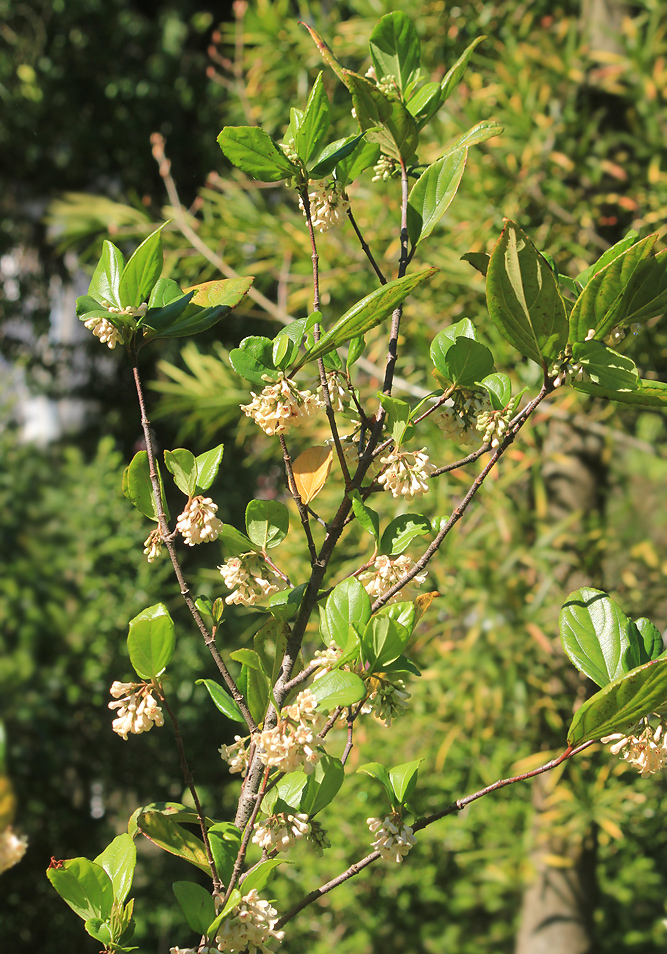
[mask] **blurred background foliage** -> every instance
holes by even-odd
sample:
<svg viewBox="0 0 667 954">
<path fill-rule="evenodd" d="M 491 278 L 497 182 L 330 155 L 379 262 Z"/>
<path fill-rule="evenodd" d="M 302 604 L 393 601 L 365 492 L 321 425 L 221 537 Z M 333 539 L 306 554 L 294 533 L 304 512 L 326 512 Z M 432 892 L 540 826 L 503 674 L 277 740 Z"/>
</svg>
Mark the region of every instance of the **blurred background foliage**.
<svg viewBox="0 0 667 954">
<path fill-rule="evenodd" d="M 128 619 L 160 598 L 181 621 L 174 686 L 189 752 L 209 815 L 230 814 L 237 795 L 214 750 L 234 732 L 192 684 L 211 669 L 182 612 L 164 563 L 147 566 L 140 553 L 147 526 L 120 496 L 120 475 L 140 434 L 127 369 L 118 355 L 101 357 L 98 341 L 49 338 L 50 280 L 75 285 L 107 236 L 129 249 L 162 219 L 170 273 L 184 285 L 219 276 L 221 265 L 256 277 L 255 286 L 285 317 L 309 312 L 310 249 L 296 199 L 282 187 L 251 182 L 227 167 L 214 141 L 223 124 L 259 123 L 281 138 L 291 104 L 302 106 L 322 62 L 298 19 L 310 21 L 349 67 L 366 71 L 368 37 L 378 17 L 394 8 L 415 15 L 407 1 L 355 0 L 336 4 L 253 0 L 220 24 L 203 5 L 77 2 L 14 5 L 6 0 L 0 60 L 1 137 L 13 146 L 3 198 L 3 252 L 26 266 L 8 276 L 0 345 L 34 390 L 93 398 L 84 430 L 45 449 L 23 444 L 11 422 L 5 429 L 0 466 L 2 695 L 10 767 L 19 800 L 18 824 L 31 838 L 26 859 L 0 879 L 0 924 L 16 950 L 96 950 L 42 876 L 50 856 L 94 855 L 122 828 L 136 804 L 183 794 L 167 730 L 125 744 L 108 731 L 107 686 L 129 674 L 124 642 Z M 367 720 L 356 731 L 351 769 L 372 757 L 390 765 L 424 757 L 415 806 L 424 814 L 513 771 L 528 770 L 562 750 L 572 708 L 588 689 L 562 660 L 556 633 L 557 610 L 569 591 L 585 583 L 609 589 L 628 613 L 667 624 L 664 422 L 660 412 L 620 409 L 567 392 L 554 398 L 507 455 L 485 494 L 452 537 L 424 587 L 441 593 L 421 623 L 413 653 L 424 675 L 413 683 L 411 713 L 391 730 Z M 486 318 L 482 279 L 459 257 L 469 250 L 490 250 L 505 215 L 514 219 L 572 276 L 631 228 L 667 234 L 667 169 L 663 170 L 667 117 L 667 14 L 660 0 L 627 5 L 568 2 L 472 2 L 458 6 L 427 0 L 415 20 L 428 70 L 440 78 L 475 36 L 486 33 L 459 88 L 430 128 L 421 156 L 425 162 L 477 121 L 494 118 L 504 134 L 471 150 L 461 190 L 421 260 L 442 270 L 408 307 L 400 372 L 408 387 L 430 389 L 428 345 L 439 328 L 468 316 L 516 386 L 536 386 L 534 372 L 514 356 Z M 514 786 L 425 831 L 408 863 L 377 868 L 331 893 L 292 922 L 283 949 L 290 954 L 421 952 L 513 952 L 522 920 L 522 898 L 537 870 L 579 877 L 591 950 L 658 952 L 666 945 L 665 780 L 641 780 L 596 750 L 536 786 Z M 151 414 L 163 448 L 186 441 L 196 453 L 224 439 L 227 460 L 213 492 L 223 518 L 241 528 L 243 507 L 251 496 L 281 496 L 285 490 L 270 442 L 237 415 L 248 388 L 225 364 L 226 352 L 248 333 L 274 334 L 278 324 L 259 301 L 248 299 L 225 323 L 192 342 L 171 344 L 146 358 L 153 394 Z M 348 776 L 340 811 L 324 813 L 333 848 L 320 859 L 304 850 L 273 886 L 280 910 L 354 860 L 367 839 L 365 817 L 382 812 L 380 793 L 365 776 Z M 137 893 L 139 950 L 166 954 L 170 945 L 192 943 L 165 885 L 190 873 L 144 846 Z M 332 321 L 372 287 L 373 277 L 348 227 L 320 237 L 324 317 Z M 388 272 L 397 260 L 397 182 L 371 184 L 369 171 L 349 192 L 364 235 Z M 624 343 L 645 377 L 666 378 L 667 337 L 658 322 Z M 166 193 L 148 144 L 150 132 L 161 131 L 183 207 Z M 354 130 L 346 92 L 325 69 L 336 136 Z M 198 591 L 221 596 L 209 554 L 194 553 L 185 566 Z M 431 494 L 436 512 L 446 514 L 468 484 L 456 471 Z M 335 567 L 340 576 L 370 550 L 369 539 L 350 531 Z M 248 641 L 262 617 L 229 612 L 230 642 Z M 423 435 L 433 458 L 444 463 L 461 455 L 433 429 Z M 382 364 L 385 345 L 380 331 L 368 334 L 367 360 Z M 300 559 L 295 538 L 281 550 L 286 562 Z M 368 397 L 378 389 L 372 368 L 362 384 Z M 65 372 L 76 360 L 86 370 L 75 381 Z M 179 228 L 194 230 L 197 249 Z M 317 501 L 326 514 L 329 489 Z"/>
</svg>

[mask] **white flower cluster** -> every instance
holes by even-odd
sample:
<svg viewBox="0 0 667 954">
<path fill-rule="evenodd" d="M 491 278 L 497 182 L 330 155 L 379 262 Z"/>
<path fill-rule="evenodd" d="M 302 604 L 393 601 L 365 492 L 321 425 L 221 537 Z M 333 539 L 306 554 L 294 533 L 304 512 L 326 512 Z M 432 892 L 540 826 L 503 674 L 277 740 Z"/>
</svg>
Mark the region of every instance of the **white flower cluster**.
<svg viewBox="0 0 667 954">
<path fill-rule="evenodd" d="M 147 561 L 151 563 L 161 554 L 162 548 L 162 539 L 160 529 L 157 528 L 152 531 L 144 542 L 144 547 L 143 554 L 147 557 Z"/>
<path fill-rule="evenodd" d="M 114 681 L 110 689 L 110 693 L 117 701 L 108 703 L 109 709 L 118 709 L 117 717 L 112 724 L 112 729 L 126 741 L 129 734 L 140 734 L 151 729 L 153 725 L 161 726 L 165 723 L 162 711 L 151 693 L 151 686 L 145 683 L 137 684 Z"/>
<path fill-rule="evenodd" d="M 266 943 L 272 939 L 282 941 L 285 932 L 273 930 L 277 919 L 277 911 L 266 901 L 260 899 L 256 889 L 252 889 L 222 922 L 215 940 L 219 952 L 248 952 L 246 954 L 269 953 Z"/>
<path fill-rule="evenodd" d="M 324 721 L 324 717 L 316 711 L 317 702 L 311 690 L 307 689 L 299 693 L 294 704 L 284 707 L 281 712 L 281 717 L 277 726 L 255 734 L 253 738 L 258 756 L 262 763 L 283 772 L 292 772 L 303 766 L 306 773 L 310 772 L 321 756 L 317 747 L 321 740 L 317 734 Z"/>
<path fill-rule="evenodd" d="M 361 574 L 359 578 L 372 600 L 381 598 L 414 567 L 414 561 L 406 554 L 402 554 L 393 559 L 387 555 L 383 554 L 377 557 L 372 568 Z M 427 570 L 416 575 L 410 582 L 418 586 L 424 582 L 427 576 Z"/>
<path fill-rule="evenodd" d="M 311 827 L 308 820 L 308 815 L 304 813 L 291 814 L 280 813 L 270 816 L 260 823 L 255 825 L 255 832 L 251 841 L 267 852 L 275 849 L 279 852 L 287 851 L 297 840 L 303 838 L 310 833 Z"/>
<path fill-rule="evenodd" d="M 308 196 L 313 227 L 318 228 L 320 232 L 324 232 L 341 223 L 350 207 L 349 201 L 346 192 L 336 192 L 336 183 L 332 180 L 314 180 L 308 183 Z M 300 196 L 299 204 L 302 211 L 306 214 L 303 201 Z"/>
<path fill-rule="evenodd" d="M 641 777 L 645 778 L 660 771 L 667 761 L 667 738 L 665 722 L 661 721 L 655 730 L 647 723 L 638 736 L 632 735 L 625 736 L 621 733 L 615 733 L 600 740 L 604 743 L 613 743 L 610 748 L 610 754 L 619 755 L 640 772 Z"/>
<path fill-rule="evenodd" d="M 347 389 L 343 386 L 341 375 L 335 371 L 326 373 L 329 394 L 332 410 L 336 413 L 342 412 L 346 407 L 349 402 L 349 395 Z M 323 391 L 323 387 L 320 385 L 317 390 L 318 397 L 320 401 L 320 406 L 324 406 L 325 403 Z"/>
<path fill-rule="evenodd" d="M 375 839 L 372 843 L 373 848 L 380 851 L 381 857 L 385 860 L 393 860 L 399 864 L 417 841 L 410 826 L 403 824 L 399 814 L 393 813 L 383 818 L 368 818 L 367 823 L 371 833 L 375 833 Z"/>
<path fill-rule="evenodd" d="M 385 678 L 377 680 L 377 687 L 369 696 L 362 710 L 364 714 L 372 713 L 379 721 L 384 722 L 385 727 L 391 727 L 392 720 L 404 714 L 408 707 L 408 700 L 412 697 L 401 678 L 392 683 Z"/>
<path fill-rule="evenodd" d="M 26 836 L 17 836 L 13 831 L 12 827 L 8 826 L 0 835 L 0 874 L 17 864 L 23 857 L 26 851 L 28 842 Z"/>
<path fill-rule="evenodd" d="M 319 650 L 315 651 L 313 660 L 311 664 L 318 663 L 321 667 L 314 677 L 314 681 L 318 679 L 334 668 L 338 660 L 342 654 L 342 649 L 337 645 L 335 641 L 331 641 L 326 650 Z"/>
<path fill-rule="evenodd" d="M 478 415 L 491 410 L 491 403 L 489 397 L 480 395 L 480 396 L 463 397 L 455 401 L 454 406 L 442 405 L 432 416 L 446 439 L 452 440 L 464 446 L 472 446 L 477 445 L 482 441 L 476 429 Z"/>
<path fill-rule="evenodd" d="M 490 443 L 492 448 L 498 447 L 504 438 L 508 430 L 511 417 L 511 414 L 507 414 L 505 410 L 499 411 L 489 411 L 479 414 L 477 418 L 477 429 L 482 435 L 483 443 Z"/>
<path fill-rule="evenodd" d="M 84 326 L 92 332 L 94 336 L 98 337 L 101 343 L 106 343 L 110 349 L 114 349 L 117 344 L 123 344 L 123 337 L 119 330 L 107 319 L 103 317 L 91 317 L 84 322 Z"/>
<path fill-rule="evenodd" d="M 289 160 L 299 166 L 299 157 L 295 147 L 294 139 L 288 141 L 280 144 L 280 147 L 283 151 Z"/>
<path fill-rule="evenodd" d="M 216 540 L 223 527 L 222 521 L 215 516 L 218 508 L 211 498 L 198 495 L 190 500 L 182 513 L 178 516 L 176 527 L 177 531 L 181 533 L 184 542 L 189 546 Z"/>
<path fill-rule="evenodd" d="M 398 162 L 392 157 L 381 154 L 378 161 L 374 167 L 374 175 L 371 181 L 387 181 L 395 176 L 398 171 Z"/>
<path fill-rule="evenodd" d="M 572 381 L 582 381 L 589 380 L 589 376 L 585 369 L 581 364 L 566 357 L 567 358 L 557 360 L 551 369 L 550 374 L 554 379 L 553 382 L 554 387 L 557 388 Z"/>
<path fill-rule="evenodd" d="M 278 382 L 264 388 L 259 395 L 251 392 L 253 399 L 249 405 L 240 405 L 243 412 L 254 420 L 268 435 L 285 434 L 293 427 L 299 426 L 306 420 L 314 416 L 321 406 L 319 399 L 308 390 L 301 391 L 283 374 Z"/>
<path fill-rule="evenodd" d="M 379 483 L 384 485 L 385 489 L 390 490 L 394 498 L 402 497 L 408 501 L 428 492 L 429 488 L 427 480 L 431 473 L 436 469 L 434 465 L 430 463 L 428 455 L 424 453 L 425 447 L 416 452 L 404 451 L 393 451 L 386 457 L 380 458 L 380 464 L 388 465 L 378 478 Z"/>
<path fill-rule="evenodd" d="M 223 744 L 218 750 L 223 760 L 228 761 L 230 773 L 240 772 L 243 778 L 245 777 L 248 769 L 249 761 L 249 755 L 245 743 L 245 739 L 235 734 L 235 743 L 229 746 Z"/>
<path fill-rule="evenodd" d="M 263 598 L 271 595 L 284 588 L 286 584 L 270 566 L 255 551 L 231 558 L 218 567 L 226 586 L 234 591 L 224 600 L 228 604 L 253 605 Z"/>
</svg>

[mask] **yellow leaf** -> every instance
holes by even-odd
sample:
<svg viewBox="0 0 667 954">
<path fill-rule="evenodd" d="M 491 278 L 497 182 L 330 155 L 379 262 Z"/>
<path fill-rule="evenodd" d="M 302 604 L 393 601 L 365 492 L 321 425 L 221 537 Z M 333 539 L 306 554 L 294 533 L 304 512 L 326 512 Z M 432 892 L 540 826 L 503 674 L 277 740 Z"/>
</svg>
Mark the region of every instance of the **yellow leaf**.
<svg viewBox="0 0 667 954">
<path fill-rule="evenodd" d="M 415 599 L 416 611 L 416 620 L 418 621 L 424 614 L 435 599 L 439 598 L 440 594 L 438 591 L 432 591 L 428 593 L 421 594 Z"/>
<path fill-rule="evenodd" d="M 302 452 L 293 464 L 293 470 L 296 486 L 303 503 L 307 504 L 315 498 L 325 484 L 331 467 L 333 454 L 331 448 L 324 446 L 314 446 Z"/>
</svg>

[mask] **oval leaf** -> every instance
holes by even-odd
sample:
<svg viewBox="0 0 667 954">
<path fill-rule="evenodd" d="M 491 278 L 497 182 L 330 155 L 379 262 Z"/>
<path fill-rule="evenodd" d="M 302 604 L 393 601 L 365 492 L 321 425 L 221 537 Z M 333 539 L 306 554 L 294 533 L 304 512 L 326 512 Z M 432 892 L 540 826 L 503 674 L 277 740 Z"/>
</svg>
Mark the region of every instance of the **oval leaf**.
<svg viewBox="0 0 667 954">
<path fill-rule="evenodd" d="M 174 624 L 166 607 L 159 603 L 144 610 L 130 622 L 127 644 L 131 663 L 140 678 L 150 680 L 157 678 L 164 670 L 173 657 L 175 644 Z"/>
<path fill-rule="evenodd" d="M 462 148 L 454 151 L 441 158 L 426 169 L 411 191 L 408 202 L 408 233 L 413 246 L 423 239 L 429 236 L 444 214 L 453 200 L 459 187 L 464 172 L 467 156 L 467 148 Z"/>
<path fill-rule="evenodd" d="M 273 182 L 299 175 L 299 168 L 288 159 L 285 153 L 261 127 L 243 126 L 239 127 L 225 126 L 219 135 L 217 141 L 228 160 L 248 175 L 265 182 Z"/>
<path fill-rule="evenodd" d="M 200 935 L 206 934 L 209 924 L 215 919 L 215 904 L 209 891 L 194 882 L 180 881 L 172 884 L 172 889 L 190 928 Z"/>
<path fill-rule="evenodd" d="M 365 684 L 359 676 L 351 672 L 340 670 L 335 670 L 326 674 L 312 684 L 311 690 L 321 708 L 326 710 L 330 710 L 338 706 L 350 706 L 364 698 L 366 694 Z"/>
<path fill-rule="evenodd" d="M 113 889 L 111 880 L 105 870 L 99 865 L 83 857 L 63 861 L 61 866 L 47 869 L 47 876 L 57 892 L 79 917 L 85 921 L 95 918 L 105 921 L 110 917 L 113 905 Z"/>
<path fill-rule="evenodd" d="M 289 511 L 285 505 L 275 500 L 257 500 L 251 500 L 246 509 L 246 529 L 250 540 L 258 547 L 264 550 L 276 547 L 285 539 L 289 529 Z"/>
<path fill-rule="evenodd" d="M 325 445 L 309 448 L 301 453 L 293 463 L 293 473 L 297 489 L 303 503 L 308 504 L 315 498 L 325 484 L 331 468 L 333 453 L 331 448 Z"/>
<path fill-rule="evenodd" d="M 582 671 L 599 686 L 603 687 L 623 673 L 623 657 L 628 647 L 628 619 L 616 602 L 603 591 L 584 586 L 570 595 L 560 611 L 559 624 L 562 644 L 566 653 L 576 668 Z"/>
<path fill-rule="evenodd" d="M 136 849 L 134 841 L 129 834 L 123 833 L 115 838 L 110 844 L 93 862 L 104 869 L 112 882 L 114 898 L 118 902 L 122 904 L 126 899 L 131 887 L 136 861 Z"/>
<path fill-rule="evenodd" d="M 245 725 L 245 720 L 241 712 L 233 698 L 217 683 L 213 680 L 207 679 L 198 679 L 195 684 L 204 684 L 214 704 L 227 718 Z"/>
<path fill-rule="evenodd" d="M 220 444 L 210 450 L 200 455 L 196 459 L 196 487 L 195 492 L 200 493 L 208 489 L 214 481 L 217 475 L 223 455 L 224 448 L 224 444 Z"/>
</svg>

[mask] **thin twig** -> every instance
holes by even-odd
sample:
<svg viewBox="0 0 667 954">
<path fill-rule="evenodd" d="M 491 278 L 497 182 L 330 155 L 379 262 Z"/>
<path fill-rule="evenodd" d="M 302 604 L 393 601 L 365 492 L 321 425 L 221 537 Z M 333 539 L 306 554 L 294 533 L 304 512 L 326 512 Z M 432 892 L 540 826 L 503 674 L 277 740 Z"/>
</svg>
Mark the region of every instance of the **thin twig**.
<svg viewBox="0 0 667 954">
<path fill-rule="evenodd" d="M 362 248 L 382 285 L 386 284 L 387 280 L 378 265 L 372 253 L 370 248 L 364 239 L 362 234 L 357 224 L 351 209 L 348 207 L 347 214 Z"/>
<path fill-rule="evenodd" d="M 283 459 L 286 473 L 288 488 L 293 498 L 298 510 L 302 524 L 308 547 L 311 563 L 312 564 L 317 560 L 317 553 L 310 526 L 308 508 L 303 502 L 297 487 L 294 476 L 291 457 L 284 436 L 280 434 L 279 439 L 283 454 Z"/>
<path fill-rule="evenodd" d="M 247 849 L 254 827 L 254 823 L 258 815 L 265 792 L 270 770 L 270 766 L 267 765 L 264 770 L 262 783 L 258 792 L 253 796 L 255 803 L 252 813 L 246 825 L 241 843 L 223 902 L 223 908 L 237 883 L 243 866 Z"/>
</svg>

